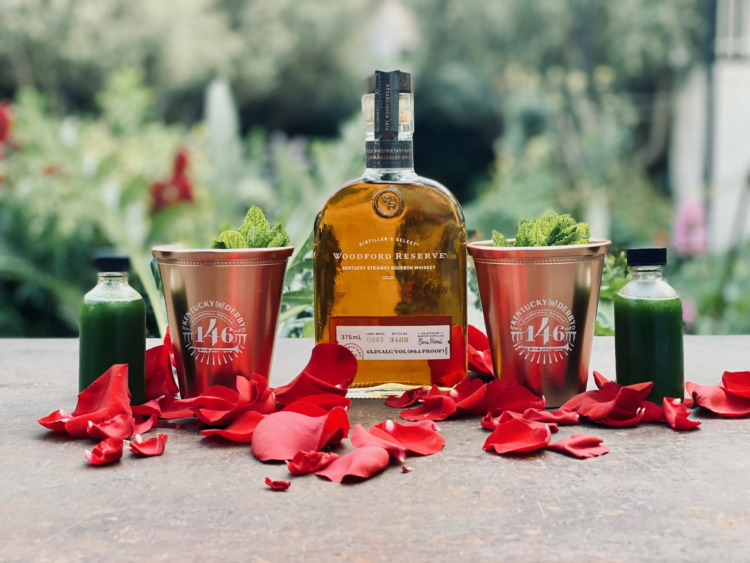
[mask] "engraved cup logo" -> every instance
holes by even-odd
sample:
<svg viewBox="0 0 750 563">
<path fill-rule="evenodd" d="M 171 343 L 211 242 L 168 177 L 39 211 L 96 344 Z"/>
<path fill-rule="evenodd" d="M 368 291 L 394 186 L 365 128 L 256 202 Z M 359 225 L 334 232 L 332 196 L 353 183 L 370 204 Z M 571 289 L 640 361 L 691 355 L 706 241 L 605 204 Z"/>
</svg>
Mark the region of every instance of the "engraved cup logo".
<svg viewBox="0 0 750 563">
<path fill-rule="evenodd" d="M 194 359 L 198 362 L 210 365 L 219 365 L 233 361 L 243 353 L 247 336 L 245 322 L 240 313 L 230 304 L 217 301 L 202 301 L 195 305 L 184 315 L 181 325 L 182 336 L 186 348 Z"/>
<path fill-rule="evenodd" d="M 382 189 L 376 193 L 373 199 L 373 207 L 377 214 L 385 218 L 390 218 L 395 217 L 401 214 L 404 208 L 403 198 L 399 191 L 393 187 L 388 187 Z"/>
<path fill-rule="evenodd" d="M 531 301 L 516 311 L 511 320 L 510 329 L 515 351 L 525 359 L 538 364 L 550 364 L 555 363 L 567 357 L 574 343 L 576 335 L 576 321 L 569 307 L 563 303 L 554 299 L 541 299 Z"/>
</svg>

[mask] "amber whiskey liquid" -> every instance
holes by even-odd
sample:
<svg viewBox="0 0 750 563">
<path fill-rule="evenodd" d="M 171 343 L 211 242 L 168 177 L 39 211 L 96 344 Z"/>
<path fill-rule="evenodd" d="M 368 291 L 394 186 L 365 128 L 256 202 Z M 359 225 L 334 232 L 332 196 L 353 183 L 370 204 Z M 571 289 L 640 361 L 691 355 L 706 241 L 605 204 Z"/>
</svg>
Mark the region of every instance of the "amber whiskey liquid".
<svg viewBox="0 0 750 563">
<path fill-rule="evenodd" d="M 413 117 L 409 75 L 397 72 L 377 73 L 373 93 L 362 99 L 368 126 L 367 149 L 367 168 L 363 177 L 346 184 L 327 202 L 316 221 L 314 234 L 316 342 L 337 342 L 349 348 L 358 359 L 358 371 L 353 386 L 355 393 L 374 396 L 421 385 L 453 386 L 466 376 L 466 236 L 462 210 L 453 195 L 441 184 L 419 177 L 413 170 L 412 147 Z"/>
</svg>

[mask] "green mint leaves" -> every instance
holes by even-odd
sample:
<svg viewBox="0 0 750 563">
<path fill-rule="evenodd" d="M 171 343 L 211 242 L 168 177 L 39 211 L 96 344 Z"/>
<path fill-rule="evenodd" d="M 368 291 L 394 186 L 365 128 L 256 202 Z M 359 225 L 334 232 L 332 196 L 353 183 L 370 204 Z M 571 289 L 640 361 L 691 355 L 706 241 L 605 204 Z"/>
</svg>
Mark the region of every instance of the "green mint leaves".
<svg viewBox="0 0 750 563">
<path fill-rule="evenodd" d="M 289 237 L 281 223 L 271 227 L 263 211 L 256 206 L 252 206 L 248 211 L 242 225 L 238 230 L 224 230 L 212 244 L 210 248 L 219 249 L 266 248 L 287 246 L 291 243 Z"/>
<path fill-rule="evenodd" d="M 500 233 L 493 230 L 492 242 L 494 246 L 517 247 L 552 246 L 588 244 L 590 236 L 590 226 L 586 223 L 578 223 L 567 214 L 561 215 L 553 212 L 547 215 L 531 220 L 521 220 L 514 242 L 510 242 Z"/>
</svg>

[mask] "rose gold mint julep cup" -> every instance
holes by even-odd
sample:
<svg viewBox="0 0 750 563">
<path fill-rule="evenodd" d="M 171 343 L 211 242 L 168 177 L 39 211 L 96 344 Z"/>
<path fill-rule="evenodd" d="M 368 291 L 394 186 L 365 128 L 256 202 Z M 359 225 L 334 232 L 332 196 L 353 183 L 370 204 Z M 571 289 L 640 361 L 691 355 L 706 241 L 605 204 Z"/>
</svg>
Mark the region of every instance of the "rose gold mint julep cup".
<svg viewBox="0 0 750 563">
<path fill-rule="evenodd" d="M 525 386 L 537 394 L 545 396 L 548 407 L 558 407 L 576 394 L 586 390 L 604 258 L 611 245 L 611 241 L 594 241 L 590 244 L 547 247 L 493 247 L 491 240 L 467 244 L 469 254 L 473 257 L 495 373 L 499 379 Z"/>
<path fill-rule="evenodd" d="M 185 249 L 175 246 L 159 246 L 151 250 L 159 264 L 181 394 L 183 398 L 194 397 L 213 385 L 235 386 L 235 377 L 239 374 L 249 375 L 258 374 L 268 378 L 270 368 L 287 260 L 293 251 L 293 247 L 246 249 Z"/>
</svg>

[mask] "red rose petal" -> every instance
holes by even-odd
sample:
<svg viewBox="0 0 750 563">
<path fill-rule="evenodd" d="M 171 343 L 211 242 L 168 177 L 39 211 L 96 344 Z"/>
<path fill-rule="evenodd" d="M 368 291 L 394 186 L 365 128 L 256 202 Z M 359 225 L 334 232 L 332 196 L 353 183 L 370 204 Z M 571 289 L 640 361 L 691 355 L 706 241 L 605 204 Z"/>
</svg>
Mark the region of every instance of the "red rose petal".
<svg viewBox="0 0 750 563">
<path fill-rule="evenodd" d="M 569 437 L 560 440 L 547 446 L 547 449 L 567 454 L 580 459 L 600 456 L 609 453 L 609 448 L 601 445 L 603 441 L 602 439 L 592 435 L 582 434 L 574 434 Z"/>
<path fill-rule="evenodd" d="M 643 413 L 642 404 L 653 386 L 652 382 L 641 383 L 628 386 L 623 386 L 613 382 L 605 382 L 600 389 L 581 393 L 573 397 L 562 406 L 588 418 L 592 421 L 601 424 L 613 426 L 632 426 L 639 422 Z"/>
<path fill-rule="evenodd" d="M 292 460 L 286 462 L 288 470 L 295 475 L 302 475 L 312 473 L 320 470 L 326 467 L 341 456 L 333 452 L 310 451 L 301 451 L 296 453 Z"/>
<path fill-rule="evenodd" d="M 170 394 L 177 393 L 178 389 L 174 377 L 169 352 L 169 348 L 163 344 L 146 350 L 145 357 L 145 393 L 146 401 L 157 399 L 165 395 Z"/>
<path fill-rule="evenodd" d="M 332 481 L 340 483 L 347 477 L 368 478 L 378 473 L 388 466 L 390 459 L 390 454 L 385 449 L 375 446 L 366 446 L 358 448 L 334 461 L 324 469 L 315 472 L 315 475 L 326 478 Z"/>
<path fill-rule="evenodd" d="M 88 435 L 97 440 L 103 440 L 109 438 L 129 439 L 134 433 L 134 429 L 133 418 L 129 415 L 125 413 L 119 413 L 110 419 L 96 423 L 89 421 L 87 427 Z"/>
<path fill-rule="evenodd" d="M 494 375 L 494 370 L 490 350 L 490 344 L 486 335 L 474 326 L 468 325 L 468 368 L 473 372 L 482 375 Z"/>
<path fill-rule="evenodd" d="M 412 468 L 408 466 L 402 466 L 401 471 L 402 469 L 402 473 L 407 473 L 413 471 L 413 468 Z"/>
<path fill-rule="evenodd" d="M 722 376 L 722 385 L 726 390 L 730 394 L 750 399 L 750 371 L 734 372 L 725 371 Z"/>
<path fill-rule="evenodd" d="M 141 422 L 135 422 L 133 432 L 133 434 L 144 434 L 148 432 L 156 425 L 158 418 L 155 414 L 147 417 Z"/>
<path fill-rule="evenodd" d="M 256 411 L 246 411 L 234 419 L 227 427 L 222 429 L 216 428 L 205 429 L 201 430 L 201 434 L 205 436 L 219 436 L 232 441 L 248 443 L 252 441 L 255 428 L 266 415 Z"/>
<path fill-rule="evenodd" d="M 691 397 L 687 397 L 683 400 L 683 404 L 688 408 L 694 408 L 695 404 L 694 400 L 691 395 Z"/>
<path fill-rule="evenodd" d="M 431 455 L 442 450 L 445 440 L 437 431 L 437 427 L 419 422 L 410 424 L 403 424 L 390 420 L 388 420 L 370 427 L 369 433 L 376 437 L 379 437 L 385 440 L 392 439 L 404 447 L 406 451 L 419 455 Z"/>
<path fill-rule="evenodd" d="M 523 413 L 519 413 L 515 411 L 502 411 L 500 415 L 496 417 L 493 417 L 491 412 L 488 412 L 481 420 L 482 427 L 489 430 L 494 430 L 502 423 L 515 419 L 523 419 L 529 421 L 542 423 L 546 424 L 552 433 L 557 433 L 559 430 L 558 424 L 554 422 L 545 420 L 535 420 L 526 416 L 526 412 L 536 412 L 538 409 L 528 409 Z"/>
<path fill-rule="evenodd" d="M 674 398 L 669 398 L 665 397 L 663 400 L 663 407 L 665 419 L 671 428 L 678 430 L 685 430 L 692 429 L 700 425 L 701 421 L 692 420 L 688 419 L 690 412 L 680 399 Z"/>
<path fill-rule="evenodd" d="M 750 399 L 729 393 L 722 386 L 703 386 L 687 381 L 686 386 L 688 393 L 694 400 L 695 404 L 711 411 L 717 414 L 728 417 L 742 417 L 750 414 Z"/>
<path fill-rule="evenodd" d="M 575 425 L 579 424 L 579 415 L 569 409 L 562 408 L 552 411 L 548 411 L 540 409 L 533 408 L 527 409 L 523 412 L 523 418 L 530 420 L 539 422 L 552 423 L 560 425 Z"/>
<path fill-rule="evenodd" d="M 310 361 L 297 378 L 288 384 L 274 390 L 278 403 L 286 405 L 302 397 L 324 393 L 330 393 L 344 396 L 356 374 L 357 368 L 357 360 L 351 352 L 343 346 L 331 343 L 320 343 L 313 349 Z"/>
<path fill-rule="evenodd" d="M 72 436 L 76 438 L 84 438 L 88 436 L 88 421 L 99 424 L 122 413 L 128 416 L 132 414 L 128 389 L 127 364 L 116 364 L 111 367 L 88 387 L 78 395 L 78 403 L 69 420 L 65 421 L 65 430 Z"/>
<path fill-rule="evenodd" d="M 291 482 L 287 481 L 275 480 L 271 480 L 269 477 L 265 477 L 265 484 L 269 487 L 274 491 L 285 491 L 289 489 Z"/>
<path fill-rule="evenodd" d="M 367 432 L 361 424 L 357 424 L 352 430 L 350 441 L 355 448 L 367 446 L 376 446 L 387 450 L 392 457 L 398 461 L 403 462 L 406 458 L 406 450 L 404 446 L 396 441 L 388 434 L 383 437 Z"/>
<path fill-rule="evenodd" d="M 613 381 L 609 380 L 600 373 L 596 371 L 593 372 L 593 377 L 597 388 L 601 389 L 605 384 L 612 383 L 612 382 Z"/>
<path fill-rule="evenodd" d="M 502 411 L 507 410 L 522 412 L 530 408 L 543 409 L 547 406 L 544 398 L 536 395 L 525 387 L 515 384 L 509 384 L 501 380 L 494 380 L 487 384 L 487 388 L 484 406 L 484 412 L 491 412 L 495 415 Z"/>
<path fill-rule="evenodd" d="M 428 395 L 422 398 L 422 405 L 413 409 L 409 409 L 403 410 L 400 414 L 401 418 L 408 421 L 415 421 L 428 419 L 437 421 L 444 420 L 457 411 L 456 402 L 450 397 L 442 395 Z"/>
<path fill-rule="evenodd" d="M 463 326 L 456 325 L 451 328 L 450 347 L 450 358 L 446 359 L 432 360 L 428 360 L 432 384 L 444 387 L 452 387 L 461 381 L 466 377 L 466 370 L 467 366 L 466 361 L 467 356 L 466 347 L 466 336 L 464 335 Z"/>
<path fill-rule="evenodd" d="M 306 402 L 314 404 L 319 407 L 320 407 L 326 411 L 330 411 L 335 407 L 340 407 L 348 410 L 351 404 L 351 400 L 343 396 L 330 393 L 324 393 L 320 394 L 312 395 L 302 397 L 295 402 Z"/>
<path fill-rule="evenodd" d="M 465 412 L 468 414 L 478 414 L 483 413 L 485 409 L 484 401 L 488 387 L 481 379 L 465 379 L 449 392 L 449 396 L 455 401 L 457 409 Z"/>
<path fill-rule="evenodd" d="M 430 386 L 423 386 L 405 391 L 402 395 L 398 396 L 394 395 L 390 396 L 385 399 L 385 404 L 390 407 L 400 409 L 412 406 L 418 403 L 422 398 L 428 394 L 430 390 Z"/>
<path fill-rule="evenodd" d="M 107 438 L 99 443 L 90 451 L 85 452 L 86 459 L 93 465 L 102 465 L 118 461 L 123 456 L 123 440 L 118 438 Z"/>
<path fill-rule="evenodd" d="M 159 456 L 164 452 L 166 443 L 168 438 L 168 434 L 158 434 L 155 436 L 145 440 L 137 433 L 134 440 L 130 442 L 129 448 L 131 453 L 140 456 Z"/>
<path fill-rule="evenodd" d="M 483 447 L 485 451 L 493 450 L 499 454 L 515 452 L 526 452 L 544 448 L 551 441 L 551 432 L 546 424 L 529 421 L 519 418 L 514 418 L 498 425 L 496 429 L 489 435 Z"/>
<path fill-rule="evenodd" d="M 663 407 L 656 404 L 650 401 L 644 400 L 642 403 L 643 413 L 640 420 L 642 422 L 660 422 L 665 421 L 665 416 Z"/>
<path fill-rule="evenodd" d="M 341 407 L 337 407 L 325 416 L 312 417 L 300 413 L 288 411 L 281 411 L 268 415 L 257 424 L 254 431 L 251 450 L 254 456 L 261 461 L 292 459 L 297 452 L 320 450 L 329 443 L 337 444 L 348 432 L 348 418 L 346 412 Z"/>
<path fill-rule="evenodd" d="M 37 422 L 46 428 L 53 431 L 65 431 L 65 423 L 72 418 L 72 415 L 61 409 L 56 411 L 45 417 L 38 419 Z"/>
</svg>

